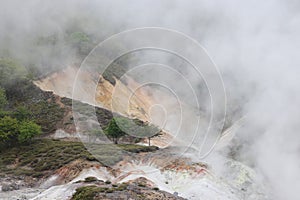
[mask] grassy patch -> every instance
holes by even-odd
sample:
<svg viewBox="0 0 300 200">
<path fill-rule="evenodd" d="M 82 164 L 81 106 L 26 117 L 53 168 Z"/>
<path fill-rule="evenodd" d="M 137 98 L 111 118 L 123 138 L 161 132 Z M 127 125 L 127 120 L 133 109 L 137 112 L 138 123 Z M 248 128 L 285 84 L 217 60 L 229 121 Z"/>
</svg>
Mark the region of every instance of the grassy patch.
<svg viewBox="0 0 300 200">
<path fill-rule="evenodd" d="M 46 139 L 41 140 L 34 140 L 29 146 L 28 144 L 6 149 L 0 152 L 0 173 L 10 174 L 19 176 L 22 175 L 37 177 L 45 176 L 71 162 L 78 159 L 84 159 L 90 161 L 96 161 L 96 156 L 105 165 L 112 165 L 122 160 L 122 156 L 120 152 L 116 150 L 115 146 L 111 144 L 97 145 L 94 146 L 95 150 L 95 157 L 89 153 L 81 142 L 74 142 Z M 132 152 L 140 152 L 153 151 L 157 149 L 157 147 L 151 147 L 128 144 L 129 145 L 124 144 L 118 145 L 121 149 Z"/>
<path fill-rule="evenodd" d="M 95 177 L 86 177 L 84 181 L 84 182 L 88 183 L 93 182 L 95 182 L 99 180 Z"/>
<path fill-rule="evenodd" d="M 76 189 L 76 191 L 71 200 L 93 200 L 97 193 L 101 193 L 106 191 L 109 189 L 107 188 L 102 188 L 95 186 L 85 186 L 87 187 L 83 187 Z"/>
<path fill-rule="evenodd" d="M 84 147 L 80 142 L 71 142 L 52 140 L 35 140 L 29 145 L 22 145 L 18 147 L 11 148 L 3 150 L 0 154 L 0 171 L 4 173 L 16 175 L 26 175 L 36 177 L 47 175 L 47 171 L 52 171 L 58 169 L 74 160 L 79 159 L 91 159 L 92 156 L 90 154 Z"/>
<path fill-rule="evenodd" d="M 94 144 L 89 145 L 89 149 L 102 164 L 106 166 L 110 166 L 113 165 L 122 160 L 124 155 L 126 155 L 126 152 L 130 153 L 151 152 L 158 150 L 158 147 L 154 146 L 145 146 L 133 144 L 120 144 L 116 145 L 112 144 L 99 144 L 101 145 Z M 125 151 L 120 151 L 123 150 Z"/>
<path fill-rule="evenodd" d="M 120 184 L 113 185 L 113 187 L 99 187 L 95 185 L 90 186 L 86 186 L 78 188 L 75 193 L 71 199 L 72 200 L 92 200 L 100 193 L 112 193 L 116 191 L 123 191 L 127 189 L 128 184 L 124 183 Z"/>
<path fill-rule="evenodd" d="M 159 148 L 155 146 L 145 146 L 133 144 L 119 144 L 118 146 L 125 151 L 131 152 L 133 153 L 148 152 L 152 152 L 158 150 Z"/>
</svg>

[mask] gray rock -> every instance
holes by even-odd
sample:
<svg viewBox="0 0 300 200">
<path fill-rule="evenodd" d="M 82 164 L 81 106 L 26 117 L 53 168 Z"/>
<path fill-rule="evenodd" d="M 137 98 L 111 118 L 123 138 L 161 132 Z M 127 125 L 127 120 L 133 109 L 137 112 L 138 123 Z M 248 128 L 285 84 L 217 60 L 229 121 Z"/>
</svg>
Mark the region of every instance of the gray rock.
<svg viewBox="0 0 300 200">
<path fill-rule="evenodd" d="M 19 189 L 19 185 L 15 184 L 16 183 L 12 183 L 10 184 L 3 184 L 2 187 L 2 191 L 5 192 L 9 191 L 18 190 Z"/>
</svg>

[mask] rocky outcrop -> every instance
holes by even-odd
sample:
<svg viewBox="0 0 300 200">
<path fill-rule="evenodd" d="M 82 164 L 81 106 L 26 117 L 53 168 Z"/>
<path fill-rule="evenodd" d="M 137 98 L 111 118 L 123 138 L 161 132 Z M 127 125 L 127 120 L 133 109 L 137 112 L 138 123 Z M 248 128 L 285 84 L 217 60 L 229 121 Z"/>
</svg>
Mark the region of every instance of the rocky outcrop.
<svg viewBox="0 0 300 200">
<path fill-rule="evenodd" d="M 115 85 L 114 85 L 100 75 L 98 85 L 95 92 L 94 89 L 94 80 L 93 75 L 88 72 L 80 72 L 85 77 L 80 77 L 80 80 L 76 79 L 76 75 L 79 69 L 76 67 L 68 67 L 63 70 L 54 73 L 42 79 L 36 81 L 33 83 L 40 88 L 45 91 L 50 91 L 57 95 L 61 97 L 66 97 L 72 99 L 77 97 L 73 95 L 74 84 L 76 80 L 77 81 L 84 80 L 83 84 L 85 89 L 77 100 L 83 102 L 89 103 L 93 106 L 96 102 L 96 106 L 100 107 L 120 113 L 127 116 L 134 117 L 147 121 L 149 121 L 149 113 L 147 113 L 151 106 L 155 103 L 155 99 L 148 93 L 144 91 L 133 91 L 129 88 L 135 88 L 137 84 L 131 78 L 127 78 L 126 84 L 118 80 L 114 80 L 116 81 Z M 128 99 L 131 99 L 130 105 L 130 109 L 128 111 L 127 102 Z"/>
<path fill-rule="evenodd" d="M 154 183 L 144 178 L 140 178 L 130 181 L 119 184 L 113 184 L 108 181 L 104 182 L 90 177 L 83 182 L 89 182 L 89 185 L 77 188 L 75 193 L 71 199 L 72 200 L 88 199 L 101 200 L 126 200 L 130 199 L 135 200 L 183 200 L 185 199 L 176 195 L 178 194 L 171 194 L 165 191 L 161 191 L 156 187 Z M 91 185 L 91 181 L 86 180 L 93 180 Z"/>
</svg>

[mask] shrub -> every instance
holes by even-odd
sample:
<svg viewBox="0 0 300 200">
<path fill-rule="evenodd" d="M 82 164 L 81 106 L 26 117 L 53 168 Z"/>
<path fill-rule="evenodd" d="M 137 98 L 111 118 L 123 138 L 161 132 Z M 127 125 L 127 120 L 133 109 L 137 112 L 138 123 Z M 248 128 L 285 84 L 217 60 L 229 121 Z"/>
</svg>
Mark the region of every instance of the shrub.
<svg viewBox="0 0 300 200">
<path fill-rule="evenodd" d="M 1 86 L 0 89 L 0 110 L 1 110 L 8 104 L 6 96 L 5 91 Z"/>
<path fill-rule="evenodd" d="M 0 141 L 3 145 L 1 146 L 10 146 L 13 144 L 22 143 L 26 142 L 30 140 L 37 135 L 41 134 L 41 127 L 33 122 L 31 121 L 27 121 L 19 122 L 17 119 L 9 117 L 10 116 L 6 116 L 0 119 Z"/>
<path fill-rule="evenodd" d="M 6 116 L 0 119 L 0 142 L 9 145 L 17 140 L 18 130 L 18 121 L 15 119 L 8 116 Z"/>
<path fill-rule="evenodd" d="M 105 130 L 105 134 L 106 133 L 108 137 L 112 138 L 115 144 L 119 144 L 118 143 L 119 138 L 125 135 L 127 134 L 118 126 L 118 125 L 115 118 L 113 118 L 110 122 L 108 126 Z M 118 121 L 119 124 L 119 119 L 117 119 Z"/>
<path fill-rule="evenodd" d="M 33 122 L 31 121 L 22 121 L 19 126 L 19 130 L 18 141 L 22 143 L 29 141 L 36 136 L 40 134 L 41 134 L 41 127 Z"/>
<path fill-rule="evenodd" d="M 86 177 L 84 181 L 84 182 L 88 183 L 97 181 L 99 180 L 95 177 Z"/>
<path fill-rule="evenodd" d="M 32 113 L 25 107 L 23 106 L 18 106 L 16 110 L 13 114 L 13 115 L 17 120 L 21 121 L 31 118 Z"/>
<path fill-rule="evenodd" d="M 87 186 L 79 188 L 77 188 L 75 193 L 71 199 L 72 200 L 93 200 L 97 193 L 100 192 L 101 192 L 101 187 L 100 189 L 93 185 L 94 186 Z"/>
</svg>

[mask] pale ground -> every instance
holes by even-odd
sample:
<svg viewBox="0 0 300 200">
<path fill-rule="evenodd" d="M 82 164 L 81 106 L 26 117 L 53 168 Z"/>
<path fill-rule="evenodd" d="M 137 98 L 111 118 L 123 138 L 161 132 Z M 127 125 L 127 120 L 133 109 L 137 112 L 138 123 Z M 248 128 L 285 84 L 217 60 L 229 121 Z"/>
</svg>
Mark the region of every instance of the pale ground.
<svg viewBox="0 0 300 200">
<path fill-rule="evenodd" d="M 114 177 L 104 168 L 93 168 L 85 169 L 71 182 L 63 185 L 51 186 L 51 184 L 55 182 L 56 176 L 51 177 L 41 186 L 50 188 L 46 189 L 25 189 L 16 191 L 0 193 L 0 199 L 6 199 L 13 200 L 25 198 L 36 200 L 53 200 L 57 199 L 62 200 L 70 198 L 78 185 L 73 182 L 84 179 L 85 177 L 94 176 L 101 180 L 110 180 L 114 182 L 122 182 L 132 180 L 139 177 L 144 177 L 152 181 L 162 190 L 172 193 L 176 192 L 182 197 L 193 200 L 212 200 L 233 200 L 244 199 L 259 200 L 266 199 L 256 190 L 258 186 L 255 182 L 251 182 L 256 178 L 251 169 L 239 163 L 222 166 L 229 171 L 221 176 L 214 175 L 213 168 L 208 174 L 195 174 L 188 171 L 181 171 L 167 170 L 162 172 L 155 167 L 150 165 L 132 165 L 123 166 L 124 170 L 118 177 Z M 150 107 L 160 102 L 147 91 L 143 90 L 136 91 L 133 96 L 132 93 L 138 85 L 134 81 L 127 77 L 127 86 L 118 80 L 116 86 L 111 85 L 108 81 L 101 79 L 100 83 L 94 92 L 93 89 L 90 75 L 87 73 L 80 81 L 84 80 L 84 90 L 78 91 L 83 94 L 75 99 L 112 110 L 131 117 L 137 117 L 146 121 L 150 121 Z M 37 86 L 46 91 L 52 91 L 59 96 L 72 98 L 73 84 L 77 73 L 77 69 L 73 67 L 69 67 L 64 70 L 53 74 L 42 80 L 34 82 Z M 230 142 L 236 131 L 242 125 L 242 119 L 226 131 L 217 146 L 220 150 Z M 151 139 L 151 144 L 161 147 L 168 146 L 175 137 L 170 134 L 166 134 L 161 137 Z M 68 137 L 68 134 L 60 130 L 56 132 L 55 136 L 60 138 Z M 179 136 L 173 144 L 183 142 L 191 139 L 183 134 L 182 141 Z M 184 113 L 184 117 L 188 117 L 195 111 L 187 106 L 188 112 Z M 131 98 L 131 103 L 128 110 L 128 98 Z M 164 94 L 160 93 L 159 96 L 169 98 Z M 188 122 L 194 124 L 193 118 Z M 174 115 L 179 111 L 173 110 Z M 248 187 L 246 192 L 241 190 Z M 171 102 L 170 107 L 175 107 Z M 187 133 L 190 129 L 184 129 Z M 250 186 L 247 185 L 250 181 Z"/>
<path fill-rule="evenodd" d="M 251 170 L 239 163 L 235 163 L 230 166 L 230 170 L 236 170 L 231 173 L 237 175 L 238 179 L 232 177 L 231 184 L 227 184 L 230 179 L 225 180 L 219 177 L 214 176 L 212 173 L 197 173 L 194 171 L 186 170 L 178 171 L 170 169 L 163 171 L 158 170 L 156 167 L 147 165 L 132 165 L 124 166 L 122 170 L 130 172 L 122 172 L 116 177 L 112 176 L 107 170 L 106 168 L 91 168 L 82 170 L 80 174 L 68 184 L 49 186 L 49 189 L 26 189 L 8 192 L 0 193 L 0 199 L 14 200 L 19 199 L 46 200 L 60 200 L 69 199 L 75 191 L 76 188 L 80 186 L 80 183 L 74 183 L 79 180 L 83 180 L 87 177 L 92 176 L 104 181 L 108 180 L 119 183 L 130 181 L 140 177 L 144 177 L 151 181 L 162 190 L 172 193 L 176 192 L 180 196 L 192 200 L 197 200 L 201 199 L 206 200 L 239 200 L 244 198 L 254 200 L 260 200 L 264 199 L 257 189 L 256 191 L 251 187 L 246 188 L 249 192 L 242 191 L 239 185 L 252 179 L 254 175 Z M 47 184 L 48 184 L 58 177 L 55 175 L 47 180 Z"/>
</svg>

